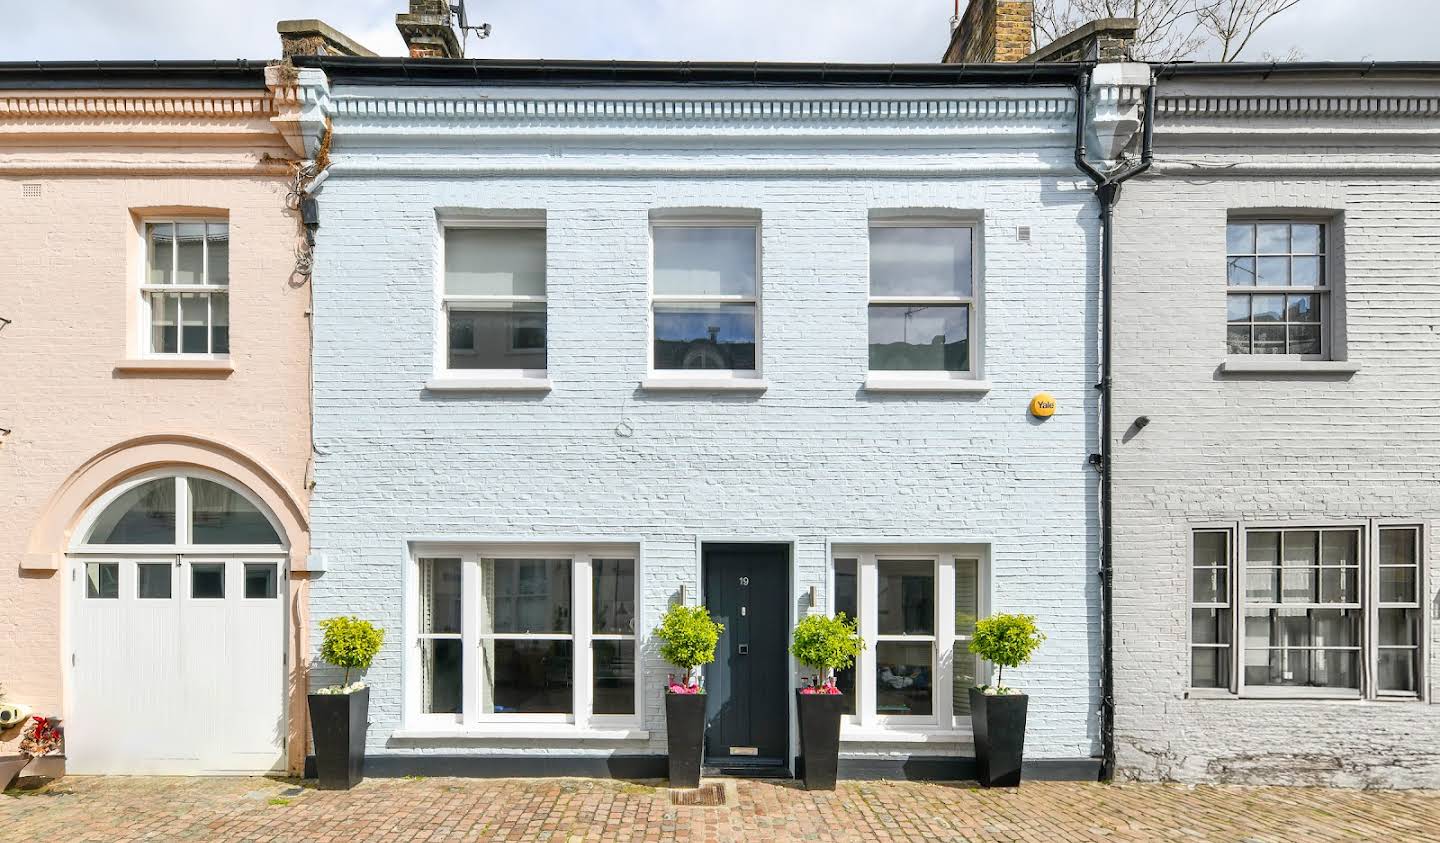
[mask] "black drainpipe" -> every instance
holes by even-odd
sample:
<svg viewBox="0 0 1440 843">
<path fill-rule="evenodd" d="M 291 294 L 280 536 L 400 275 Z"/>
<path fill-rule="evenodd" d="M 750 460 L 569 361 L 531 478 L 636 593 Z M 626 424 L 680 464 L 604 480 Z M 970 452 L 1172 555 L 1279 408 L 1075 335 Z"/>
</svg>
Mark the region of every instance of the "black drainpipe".
<svg viewBox="0 0 1440 843">
<path fill-rule="evenodd" d="M 1150 168 L 1152 163 L 1154 114 L 1157 84 L 1152 73 L 1143 116 L 1142 156 L 1138 163 L 1106 175 L 1086 161 L 1087 109 L 1091 72 L 1088 68 L 1080 74 L 1077 86 L 1077 111 L 1075 149 L 1075 164 L 1092 180 L 1100 208 L 1102 243 L 1101 259 L 1102 333 L 1100 382 L 1096 386 L 1101 395 L 1100 453 L 1090 457 L 1100 474 L 1101 562 L 1102 666 L 1101 723 L 1102 753 L 1101 781 L 1112 781 L 1115 771 L 1115 739 L 1113 596 L 1112 449 L 1112 314 L 1113 210 L 1124 182 Z"/>
</svg>

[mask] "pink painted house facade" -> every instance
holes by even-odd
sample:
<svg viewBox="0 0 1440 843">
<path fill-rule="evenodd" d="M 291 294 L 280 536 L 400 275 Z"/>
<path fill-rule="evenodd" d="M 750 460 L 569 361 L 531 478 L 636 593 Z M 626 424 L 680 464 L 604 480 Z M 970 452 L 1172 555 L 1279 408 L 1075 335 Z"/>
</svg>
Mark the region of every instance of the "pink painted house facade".
<svg viewBox="0 0 1440 843">
<path fill-rule="evenodd" d="M 308 729 L 304 714 L 305 598 L 311 567 L 308 536 L 310 278 L 296 260 L 304 231 L 286 199 L 304 150 L 295 146 L 293 90 L 255 63 L 0 65 L 0 273 L 0 525 L 0 681 L 9 702 L 64 719 L 69 772 L 224 773 L 300 769 Z M 13 747 L 18 732 L 0 733 L 0 753 Z"/>
</svg>

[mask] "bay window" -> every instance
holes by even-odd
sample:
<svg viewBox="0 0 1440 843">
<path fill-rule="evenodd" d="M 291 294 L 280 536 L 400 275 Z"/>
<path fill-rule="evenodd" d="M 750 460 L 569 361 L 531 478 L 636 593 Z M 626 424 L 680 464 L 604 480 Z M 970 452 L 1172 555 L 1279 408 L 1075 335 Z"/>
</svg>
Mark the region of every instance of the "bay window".
<svg viewBox="0 0 1440 843">
<path fill-rule="evenodd" d="M 851 727 L 905 730 L 909 728 L 944 730 L 969 727 L 968 689 L 983 675 L 982 664 L 967 649 L 982 608 L 981 558 L 978 549 L 898 548 L 837 548 L 833 561 L 833 610 L 859 619 L 860 634 L 867 644 L 853 668 L 837 676 Z"/>
<path fill-rule="evenodd" d="M 415 565 L 416 626 L 407 660 L 411 668 L 407 721 L 419 724 L 479 725 L 484 723 L 523 722 L 586 725 L 637 722 L 636 555 L 631 547 L 496 547 L 442 548 L 417 554 Z"/>
<path fill-rule="evenodd" d="M 1367 523 L 1333 526 L 1249 526 L 1197 529 L 1191 534 L 1191 687 L 1260 696 L 1306 696 L 1368 698 L 1419 695 L 1423 628 L 1419 591 L 1421 576 L 1419 527 Z"/>
</svg>

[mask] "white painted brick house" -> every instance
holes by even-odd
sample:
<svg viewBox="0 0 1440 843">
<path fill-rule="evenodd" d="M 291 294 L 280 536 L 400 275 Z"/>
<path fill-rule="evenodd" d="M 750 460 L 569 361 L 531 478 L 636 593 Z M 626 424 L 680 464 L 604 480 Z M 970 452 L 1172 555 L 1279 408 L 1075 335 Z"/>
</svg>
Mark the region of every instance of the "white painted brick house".
<svg viewBox="0 0 1440 843">
<path fill-rule="evenodd" d="M 789 763 L 795 753 L 789 628 L 807 611 L 857 610 L 869 644 L 852 691 L 858 710 L 845 726 L 842 775 L 963 775 L 973 753 L 963 691 L 976 667 L 964 644 L 970 617 L 993 610 L 1036 613 L 1050 640 L 1015 680 L 1032 694 L 1028 755 L 1039 774 L 1094 776 L 1099 748 L 1096 480 L 1085 460 L 1096 439 L 1096 213 L 1091 188 L 1074 168 L 1075 66 L 989 68 L 471 63 L 298 58 L 312 116 L 333 124 L 316 251 L 314 408 L 317 457 L 311 543 L 328 567 L 309 592 L 314 617 L 357 613 L 387 628 L 386 646 L 371 671 L 370 770 L 502 773 L 662 770 L 665 739 L 661 690 L 668 672 L 650 632 L 672 600 L 704 601 L 731 626 L 710 682 L 714 700 L 751 706 L 707 751 L 710 764 Z M 1043 423 L 1026 413 L 1035 392 L 1053 393 L 1060 411 Z M 721 598 L 735 573 L 756 592 Z"/>
<path fill-rule="evenodd" d="M 1440 93 L 1433 67 L 1267 65 L 1247 68 L 1181 67 L 1160 70 L 1155 169 L 1128 185 L 1118 207 L 1114 300 L 1115 677 L 1120 774 L 1180 780 L 1409 787 L 1440 785 L 1440 720 L 1433 705 L 1436 586 L 1431 548 L 1439 497 L 1440 434 L 1431 396 L 1439 384 L 1440 152 L 1435 140 Z"/>
</svg>

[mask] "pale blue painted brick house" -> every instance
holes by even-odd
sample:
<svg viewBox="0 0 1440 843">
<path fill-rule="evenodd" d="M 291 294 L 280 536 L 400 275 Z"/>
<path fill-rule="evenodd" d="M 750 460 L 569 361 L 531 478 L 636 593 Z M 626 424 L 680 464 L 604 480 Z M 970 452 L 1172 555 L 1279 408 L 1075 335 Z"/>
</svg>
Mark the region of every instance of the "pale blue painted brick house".
<svg viewBox="0 0 1440 843">
<path fill-rule="evenodd" d="M 1100 658 L 1096 472 L 1086 464 L 1096 432 L 1097 225 L 1093 193 L 1074 165 L 1076 66 L 919 67 L 477 62 L 298 58 L 313 127 L 328 116 L 333 132 L 316 251 L 314 386 L 316 461 L 311 544 L 328 569 L 311 588 L 311 615 L 361 614 L 388 629 L 386 646 L 371 671 L 371 772 L 662 774 L 666 747 L 661 690 L 668 672 L 650 632 L 671 601 L 705 602 L 729 627 L 709 676 L 712 708 L 707 764 L 783 773 L 796 754 L 789 629 L 807 611 L 858 614 L 868 646 L 846 687 L 842 776 L 961 776 L 973 755 L 965 689 L 984 674 L 965 647 L 975 616 L 998 610 L 1035 613 L 1050 640 L 1015 679 L 1032 694 L 1028 754 L 1037 773 L 1093 777 L 1098 767 Z M 1060 410 L 1044 422 L 1026 413 L 1032 395 L 1052 393 Z"/>
</svg>

